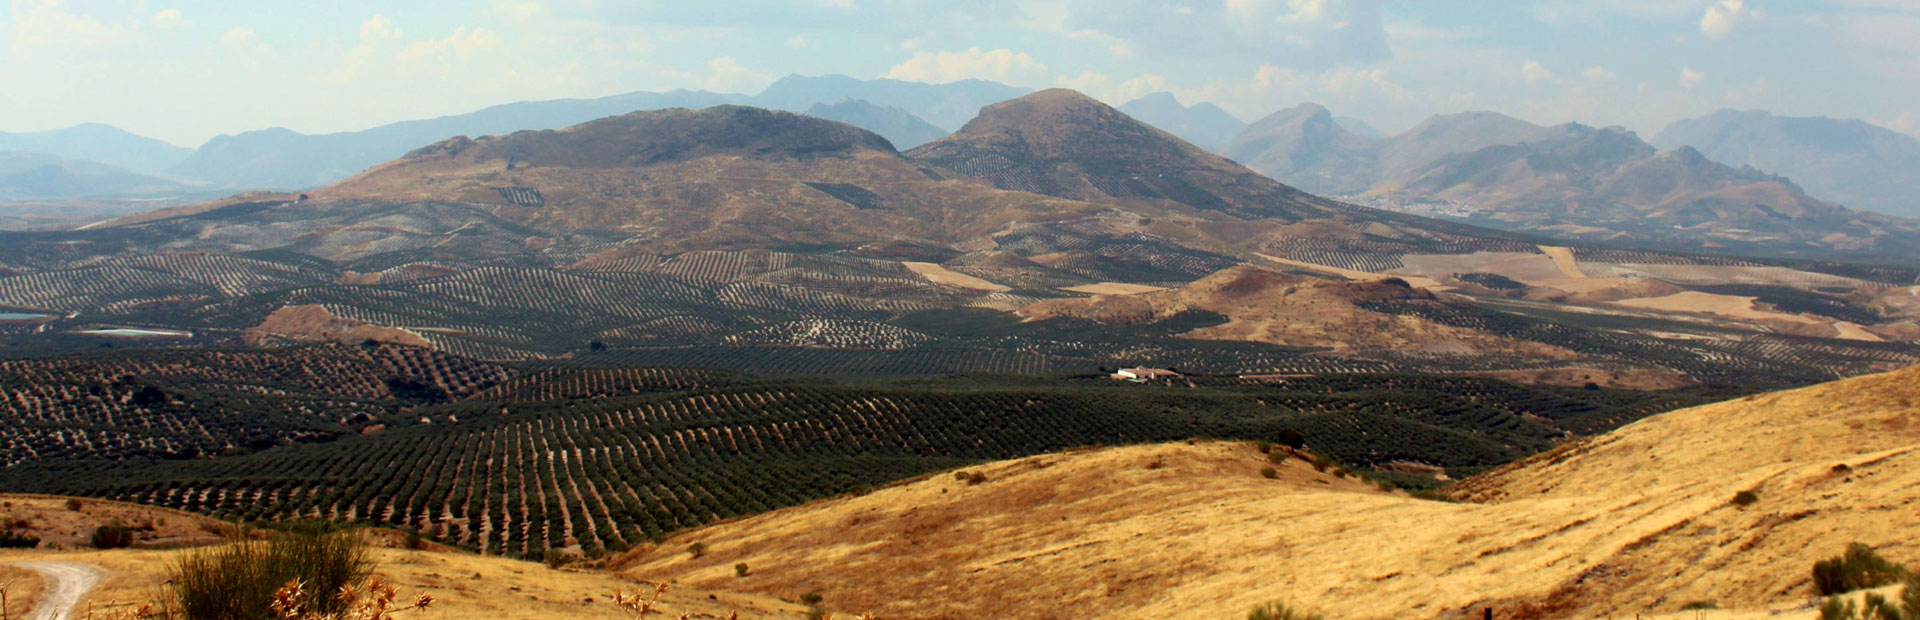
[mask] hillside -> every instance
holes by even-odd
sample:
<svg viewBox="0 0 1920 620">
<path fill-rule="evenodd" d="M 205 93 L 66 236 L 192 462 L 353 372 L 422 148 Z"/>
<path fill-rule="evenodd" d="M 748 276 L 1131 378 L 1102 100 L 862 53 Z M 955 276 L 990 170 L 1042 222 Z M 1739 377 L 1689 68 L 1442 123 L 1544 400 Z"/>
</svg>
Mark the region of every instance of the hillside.
<svg viewBox="0 0 1920 620">
<path fill-rule="evenodd" d="M 1920 515 L 1900 508 L 1920 500 L 1919 370 L 1907 370 L 1657 416 L 1463 484 L 1460 493 L 1489 503 L 1449 504 L 1385 493 L 1287 459 L 1270 480 L 1259 472 L 1268 462 L 1251 445 L 1232 443 L 1146 446 L 1072 452 L 967 468 L 979 482 L 941 475 L 856 497 L 835 499 L 677 534 L 667 545 L 633 552 L 616 563 L 633 576 L 679 575 L 688 584 L 768 593 L 817 589 L 831 608 L 872 610 L 896 618 L 1044 618 L 1067 606 L 1090 618 L 1232 618 L 1257 604 L 1280 600 L 1353 618 L 1462 618 L 1490 607 L 1506 618 L 1600 617 L 1671 613 L 1696 600 L 1739 611 L 1793 606 L 1809 596 L 1808 567 L 1854 541 L 1870 543 L 1896 561 L 1915 562 L 1920 554 L 1901 534 L 1920 524 Z M 1745 489 L 1758 493 L 1758 503 L 1737 507 L 1728 500 Z M 680 551 L 694 541 L 707 547 L 698 559 Z M 753 567 L 753 577 L 733 577 L 736 562 Z"/>
<path fill-rule="evenodd" d="M 849 99 L 830 104 L 825 103 L 817 104 L 805 112 L 808 116 L 831 120 L 866 129 L 887 138 L 896 149 L 909 149 L 945 136 L 949 133 L 899 108 L 881 107 L 864 101 Z"/>
<path fill-rule="evenodd" d="M 1713 160 L 1735 167 L 1749 166 L 1791 178 L 1819 198 L 1852 208 L 1899 216 L 1920 216 L 1920 200 L 1913 197 L 1920 188 L 1920 139 L 1859 120 L 1781 116 L 1758 110 L 1721 110 L 1701 117 L 1676 121 L 1656 135 L 1650 142 L 1669 151 L 1689 145 Z"/>
<path fill-rule="evenodd" d="M 1291 220 L 1333 216 L 1344 212 L 1343 207 L 1275 182 L 1075 91 L 1052 89 L 990 106 L 955 134 L 907 152 L 915 160 L 984 179 L 1001 188 L 1085 201 L 1170 203 L 1245 219 L 1272 218 Z"/>
</svg>

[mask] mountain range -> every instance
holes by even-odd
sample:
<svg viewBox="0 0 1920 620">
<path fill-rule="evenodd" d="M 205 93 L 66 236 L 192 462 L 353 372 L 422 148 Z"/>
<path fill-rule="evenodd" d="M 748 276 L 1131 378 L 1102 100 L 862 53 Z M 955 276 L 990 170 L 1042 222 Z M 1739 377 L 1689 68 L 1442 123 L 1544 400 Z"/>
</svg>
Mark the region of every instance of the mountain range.
<svg viewBox="0 0 1920 620">
<path fill-rule="evenodd" d="M 1438 115 L 1405 132 L 1385 139 L 1371 139 L 1345 130 L 1324 107 L 1307 104 L 1273 114 L 1249 126 L 1225 149 L 1225 153 L 1276 179 L 1316 193 L 1347 196 L 1364 203 L 1397 210 L 1459 218 L 1493 227 L 1541 232 L 1564 238 L 1676 249 L 1701 247 L 1753 255 L 1847 256 L 1880 261 L 1905 261 L 1920 248 L 1920 223 L 1844 207 L 1812 197 L 1793 181 L 1746 166 L 1736 168 L 1711 160 L 1689 146 L 1662 152 L 1625 129 L 1591 127 L 1575 123 L 1546 127 L 1488 111 Z"/>
<path fill-rule="evenodd" d="M 1787 117 L 1756 110 L 1743 111 L 1723 110 L 1697 118 L 1677 121 L 1656 135 L 1651 142 L 1664 150 L 1690 146 L 1712 159 L 1734 167 L 1749 166 L 1794 179 L 1815 196 L 1853 208 L 1903 216 L 1920 216 L 1920 150 L 1920 139 L 1858 120 L 1817 117 Z"/>
</svg>

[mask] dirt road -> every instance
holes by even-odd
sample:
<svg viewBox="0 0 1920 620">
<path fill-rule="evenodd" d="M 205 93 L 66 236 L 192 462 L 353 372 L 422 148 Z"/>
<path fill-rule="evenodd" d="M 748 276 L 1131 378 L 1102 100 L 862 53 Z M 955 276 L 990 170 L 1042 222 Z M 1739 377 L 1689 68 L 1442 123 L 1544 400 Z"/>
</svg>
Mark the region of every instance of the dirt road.
<svg viewBox="0 0 1920 620">
<path fill-rule="evenodd" d="M 102 573 L 97 567 L 83 564 L 59 562 L 20 562 L 13 565 L 36 571 L 46 580 L 47 586 L 38 604 L 25 620 L 68 620 L 81 599 L 102 580 Z"/>
</svg>

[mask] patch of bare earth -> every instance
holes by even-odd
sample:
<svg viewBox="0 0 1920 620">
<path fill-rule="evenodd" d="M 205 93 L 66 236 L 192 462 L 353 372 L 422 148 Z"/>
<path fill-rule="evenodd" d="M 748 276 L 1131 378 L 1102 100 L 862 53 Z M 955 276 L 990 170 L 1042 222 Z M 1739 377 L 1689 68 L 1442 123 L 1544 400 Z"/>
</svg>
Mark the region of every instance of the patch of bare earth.
<svg viewBox="0 0 1920 620">
<path fill-rule="evenodd" d="M 330 342 L 354 344 L 370 341 L 427 348 L 432 348 L 432 344 L 421 336 L 404 329 L 375 325 L 334 316 L 321 305 L 312 304 L 284 307 L 270 314 L 261 324 L 246 331 L 245 338 L 251 344 L 259 345 L 278 340 L 301 342 Z"/>
</svg>

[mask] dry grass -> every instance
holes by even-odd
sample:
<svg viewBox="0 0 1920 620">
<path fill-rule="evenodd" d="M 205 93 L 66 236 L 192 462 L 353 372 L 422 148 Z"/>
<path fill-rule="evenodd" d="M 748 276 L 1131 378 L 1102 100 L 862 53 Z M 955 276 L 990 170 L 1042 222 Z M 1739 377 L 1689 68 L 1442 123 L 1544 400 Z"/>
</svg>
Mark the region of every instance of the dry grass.
<svg viewBox="0 0 1920 620">
<path fill-rule="evenodd" d="M 934 283 L 964 288 L 994 292 L 1003 292 L 1012 290 L 1011 288 L 973 276 L 951 270 L 939 264 L 923 262 L 902 262 L 904 266 Z"/>
<path fill-rule="evenodd" d="M 1920 559 L 1920 548 L 1902 536 L 1920 523 L 1920 421 L 1920 369 L 1665 414 L 1464 485 L 1487 504 L 1446 504 L 1390 495 L 1289 462 L 1269 481 L 1259 475 L 1266 462 L 1249 446 L 1222 443 L 1134 447 L 1044 456 L 983 467 L 990 481 L 973 487 L 944 475 L 860 497 L 833 500 L 689 532 L 656 552 L 640 551 L 624 559 L 630 576 L 677 575 L 695 587 L 732 587 L 778 597 L 819 589 L 831 608 L 876 611 L 891 618 L 1053 618 L 1069 608 L 1077 618 L 1227 618 L 1274 599 L 1338 612 L 1341 618 L 1455 618 L 1495 606 L 1504 618 L 1620 617 L 1741 618 L 1805 604 L 1810 566 L 1856 539 L 1874 545 L 1895 562 Z M 670 551 L 696 539 L 711 549 L 698 560 Z M 1729 496 L 1757 487 L 1760 500 L 1745 508 L 1728 505 Z M 1677 612 L 1689 601 L 1710 600 L 1731 611 Z M 740 581 L 728 568 L 742 561 L 754 566 L 754 576 Z"/>
<path fill-rule="evenodd" d="M 1097 295 L 1133 295 L 1165 290 L 1165 287 L 1109 282 L 1092 284 L 1061 288 L 1061 290 Z"/>
<path fill-rule="evenodd" d="M 46 585 L 36 571 L 0 564 L 0 592 L 4 592 L 4 606 L 0 608 L 0 618 L 13 619 L 25 618 L 27 613 L 32 609 Z"/>
<path fill-rule="evenodd" d="M 1571 248 L 1541 245 L 1537 247 L 1549 257 L 1565 277 L 1571 279 L 1583 279 L 1588 277 L 1580 268 Z"/>
<path fill-rule="evenodd" d="M 374 549 L 375 576 L 409 599 L 424 593 L 436 599 L 425 617 L 444 619 L 553 620 L 600 620 L 623 617 L 612 598 L 614 592 L 640 587 L 633 580 L 605 573 L 553 570 L 537 564 L 469 554 Z M 183 551 L 118 550 L 105 552 L 0 552 L 0 563 L 20 561 L 55 561 L 88 564 L 102 568 L 107 577 L 79 606 L 81 619 L 87 611 L 104 612 L 130 609 L 162 598 L 160 588 L 168 568 Z M 663 598 L 658 608 L 670 612 L 669 619 L 685 612 L 696 618 L 724 618 L 736 611 L 743 620 L 804 618 L 805 608 L 766 597 L 677 588 Z"/>
<path fill-rule="evenodd" d="M 200 515 L 170 509 L 96 499 L 80 499 L 78 511 L 68 509 L 69 498 L 14 494 L 0 494 L 0 518 L 8 521 L 23 520 L 29 525 L 20 532 L 41 538 L 41 548 L 70 549 L 87 547 L 97 526 L 117 523 L 133 526 L 137 531 L 135 546 L 176 546 L 202 544 L 224 540 L 218 533 L 224 529 L 223 522 Z"/>
</svg>

